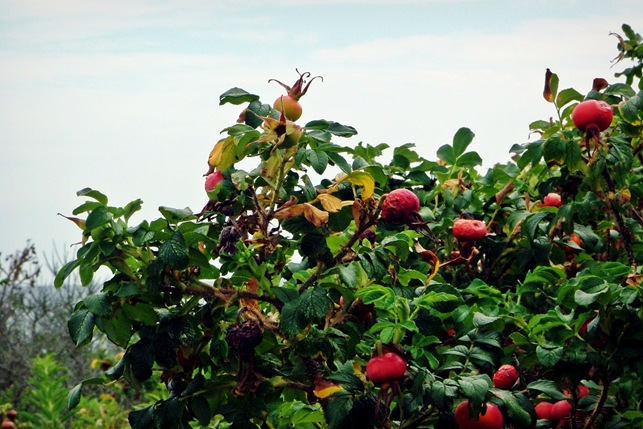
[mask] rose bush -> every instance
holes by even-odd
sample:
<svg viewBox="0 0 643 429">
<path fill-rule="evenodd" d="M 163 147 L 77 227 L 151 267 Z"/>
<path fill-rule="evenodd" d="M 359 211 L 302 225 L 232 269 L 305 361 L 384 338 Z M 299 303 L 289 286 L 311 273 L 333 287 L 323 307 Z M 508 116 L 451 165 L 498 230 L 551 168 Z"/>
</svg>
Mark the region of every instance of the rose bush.
<svg viewBox="0 0 643 429">
<path fill-rule="evenodd" d="M 201 211 L 160 207 L 160 218 L 131 225 L 131 217 L 143 204 L 139 199 L 118 207 L 98 190 L 84 189 L 77 194 L 86 200 L 72 214 L 84 217 L 82 240 L 75 259 L 61 268 L 54 282 L 57 287 L 76 269 L 86 285 L 101 266 L 112 271 L 102 290 L 78 303 L 69 321 L 70 334 L 78 347 L 90 343 L 96 329 L 125 350 L 122 360 L 100 377 L 84 380 L 69 393 L 69 407 L 77 405 L 84 386 L 124 380 L 135 388 L 154 377 L 167 385 L 167 395 L 152 405 L 129 413 L 132 428 L 232 427 L 236 428 L 453 427 L 455 405 L 466 401 L 471 416 L 497 406 L 506 425 L 523 428 L 547 427 L 548 421 L 537 419 L 534 404 L 564 400 L 571 405 L 569 427 L 634 427 L 643 423 L 640 351 L 643 347 L 641 279 L 643 208 L 643 98 L 641 37 L 625 24 L 618 43 L 621 58 L 635 63 L 620 74 L 626 82 L 595 86 L 586 96 L 571 88 L 558 91 L 559 77 L 547 69 L 544 96 L 556 111 L 557 120 L 536 121 L 529 126 L 539 139 L 512 147 L 512 159 L 480 173 L 481 157 L 470 148 L 475 134 L 465 127 L 456 132 L 452 143 L 438 147 L 436 158 L 418 153 L 413 145 L 341 145 L 338 140 L 357 134 L 354 128 L 324 119 L 296 125 L 257 95 L 233 87 L 219 101 L 242 106 L 239 121 L 228 127 L 207 158 L 208 172 L 221 171 L 225 178 Z M 585 98 L 603 100 L 615 110 L 610 128 L 586 134 L 574 126 L 570 112 Z M 393 386 L 378 386 L 365 376 L 367 362 L 382 348 L 397 353 L 406 363 L 405 375 Z M 421 203 L 415 217 L 401 224 L 382 221 L 382 201 L 396 189 L 409 189 Z M 486 233 L 474 241 L 456 239 L 451 230 L 459 217 L 484 223 Z M 508 390 L 492 387 L 494 370 L 504 364 L 516 365 L 521 379 Z M 535 204 L 552 191 L 560 194 L 564 203 L 555 209 Z M 370 317 L 358 317 L 345 302 L 369 306 Z M 581 382 L 590 389 L 586 397 L 566 396 L 564 390 L 575 393 Z M 283 144 L 296 131 L 296 143 Z M 578 331 L 590 317 L 584 335 Z M 569 238 L 577 235 L 582 248 Z"/>
</svg>

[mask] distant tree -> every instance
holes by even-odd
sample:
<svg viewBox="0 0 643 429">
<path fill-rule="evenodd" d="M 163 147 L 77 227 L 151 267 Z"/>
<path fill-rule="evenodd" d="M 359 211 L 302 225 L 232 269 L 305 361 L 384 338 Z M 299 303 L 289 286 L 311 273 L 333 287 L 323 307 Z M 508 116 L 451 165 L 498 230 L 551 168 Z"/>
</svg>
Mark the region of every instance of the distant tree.
<svg viewBox="0 0 643 429">
<path fill-rule="evenodd" d="M 65 261 L 66 257 L 64 253 L 55 251 L 50 258 L 46 258 L 45 266 L 41 265 L 34 243 L 27 242 L 25 248 L 0 259 L 0 340 L 2 347 L 0 362 L 0 402 L 9 402 L 18 407 L 28 380 L 32 372 L 31 363 L 34 357 L 52 354 L 72 373 L 90 375 L 90 359 L 96 354 L 96 349 L 111 345 L 99 342 L 98 347 L 85 349 L 80 353 L 75 350 L 68 332 L 67 320 L 71 314 L 74 303 L 96 291 L 96 284 L 91 284 L 83 288 L 73 277 L 58 289 L 51 288 L 51 281 L 46 279 L 45 273 L 54 273 Z"/>
</svg>

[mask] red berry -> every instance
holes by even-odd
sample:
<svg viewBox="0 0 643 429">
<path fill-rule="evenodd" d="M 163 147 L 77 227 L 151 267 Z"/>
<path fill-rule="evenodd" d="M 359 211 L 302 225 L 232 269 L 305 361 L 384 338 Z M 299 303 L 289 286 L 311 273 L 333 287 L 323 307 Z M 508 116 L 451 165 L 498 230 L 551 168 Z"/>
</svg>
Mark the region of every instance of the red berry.
<svg viewBox="0 0 643 429">
<path fill-rule="evenodd" d="M 471 416 L 468 404 L 468 401 L 465 400 L 456 407 L 454 416 L 458 429 L 501 429 L 503 426 L 503 415 L 499 408 L 494 404 L 490 402 L 486 402 L 486 409 L 478 415 L 476 419 Z"/>
<path fill-rule="evenodd" d="M 543 202 L 542 206 L 556 207 L 560 207 L 562 204 L 562 199 L 560 195 L 556 193 L 549 193 L 543 198 Z"/>
<path fill-rule="evenodd" d="M 402 357 L 396 353 L 388 352 L 380 356 L 376 356 L 370 359 L 366 368 L 366 376 L 376 385 L 388 382 L 396 381 L 404 376 L 406 369 L 406 363 Z"/>
<path fill-rule="evenodd" d="M 595 128 L 599 131 L 603 131 L 609 127 L 613 118 L 613 112 L 611 106 L 607 103 L 603 101 L 590 99 L 582 102 L 577 105 L 572 112 L 571 116 L 575 125 L 580 131 L 584 132 L 591 128 Z"/>
<path fill-rule="evenodd" d="M 7 420 L 3 422 L 2 423 L 2 429 L 15 429 L 15 424 L 11 421 Z"/>
<path fill-rule="evenodd" d="M 572 409 L 572 404 L 567 400 L 563 399 L 554 403 L 551 408 L 550 420 L 557 422 L 570 417 Z"/>
<path fill-rule="evenodd" d="M 9 409 L 11 410 L 7 411 L 6 416 L 10 421 L 15 421 L 17 418 L 18 412 L 14 409 Z"/>
<path fill-rule="evenodd" d="M 475 241 L 484 238 L 488 232 L 485 223 L 479 220 L 459 218 L 453 223 L 453 234 L 456 239 L 460 241 Z"/>
<path fill-rule="evenodd" d="M 493 376 L 493 384 L 495 388 L 507 390 L 511 389 L 518 379 L 519 374 L 516 368 L 512 365 L 508 364 L 503 364 L 505 365 L 500 366 Z"/>
<path fill-rule="evenodd" d="M 535 409 L 536 415 L 538 419 L 542 419 L 551 420 L 551 410 L 553 406 L 554 405 L 550 402 L 544 401 L 537 404 L 536 403 Z"/>
<path fill-rule="evenodd" d="M 216 186 L 218 184 L 224 179 L 224 177 L 222 173 L 218 171 L 217 171 L 210 174 L 206 177 L 205 184 L 205 190 L 208 191 L 212 191 Z"/>
<path fill-rule="evenodd" d="M 419 211 L 420 207 L 420 203 L 418 198 L 412 191 L 402 188 L 391 191 L 386 197 L 382 205 L 381 215 L 383 220 L 388 223 L 395 224 L 402 224 L 406 223 L 410 215 Z"/>
<path fill-rule="evenodd" d="M 579 399 L 589 394 L 589 388 L 583 385 L 579 385 L 577 389 L 577 396 Z"/>
</svg>

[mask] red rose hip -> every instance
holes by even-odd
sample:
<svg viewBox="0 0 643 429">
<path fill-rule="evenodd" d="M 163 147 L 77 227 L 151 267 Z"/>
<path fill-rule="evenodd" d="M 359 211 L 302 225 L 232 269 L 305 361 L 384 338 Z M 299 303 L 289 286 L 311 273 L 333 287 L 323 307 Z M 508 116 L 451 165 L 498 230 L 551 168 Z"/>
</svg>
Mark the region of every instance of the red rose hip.
<svg viewBox="0 0 643 429">
<path fill-rule="evenodd" d="M 562 204 L 562 199 L 559 193 L 549 193 L 543 198 L 543 202 L 542 206 L 555 207 L 560 207 Z"/>
<path fill-rule="evenodd" d="M 542 419 L 551 420 L 551 410 L 553 405 L 551 402 L 543 401 L 544 402 L 539 402 L 535 407 L 535 412 L 538 419 Z"/>
<path fill-rule="evenodd" d="M 494 404 L 490 402 L 486 402 L 486 409 L 477 416 L 477 419 L 471 415 L 468 405 L 468 401 L 465 400 L 456 407 L 454 415 L 456 424 L 459 429 L 501 429 L 503 426 L 503 415 L 499 408 Z"/>
<path fill-rule="evenodd" d="M 455 238 L 460 241 L 476 241 L 485 237 L 488 232 L 487 228 L 484 222 L 479 220 L 459 218 L 454 222 L 452 230 Z"/>
<path fill-rule="evenodd" d="M 513 365 L 505 364 L 500 366 L 494 374 L 492 379 L 494 387 L 500 389 L 507 390 L 511 389 L 518 379 L 519 374 L 517 369 Z"/>
<path fill-rule="evenodd" d="M 388 352 L 378 356 L 372 357 L 367 364 L 366 369 L 366 375 L 374 384 L 378 385 L 383 383 L 396 381 L 403 377 L 406 370 L 406 363 L 400 355 L 392 352 Z"/>
<path fill-rule="evenodd" d="M 590 99 L 582 102 L 577 105 L 572 112 L 571 117 L 575 125 L 580 131 L 585 132 L 592 128 L 603 131 L 609 127 L 613 118 L 613 112 L 611 106 L 607 103 L 603 101 Z"/>
<path fill-rule="evenodd" d="M 418 198 L 412 191 L 402 188 L 391 191 L 386 197 L 382 205 L 381 215 L 383 220 L 388 223 L 395 224 L 402 224 L 406 223 L 410 215 L 419 211 L 420 207 L 420 203 Z"/>
<path fill-rule="evenodd" d="M 564 419 L 571 417 L 572 407 L 571 403 L 567 400 L 563 399 L 554 403 L 551 408 L 550 420 L 555 421 L 553 422 L 558 422 Z"/>
</svg>

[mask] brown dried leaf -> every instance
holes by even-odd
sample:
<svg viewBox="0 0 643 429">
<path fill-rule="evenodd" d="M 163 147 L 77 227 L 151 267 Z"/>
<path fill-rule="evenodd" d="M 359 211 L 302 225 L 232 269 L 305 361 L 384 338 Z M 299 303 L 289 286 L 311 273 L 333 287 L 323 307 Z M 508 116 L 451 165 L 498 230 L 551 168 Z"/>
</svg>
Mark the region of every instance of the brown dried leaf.
<svg viewBox="0 0 643 429">
<path fill-rule="evenodd" d="M 514 185 L 513 181 L 510 181 L 504 188 L 495 195 L 496 201 L 497 204 L 500 205 L 506 196 L 511 193 L 514 189 Z"/>
<path fill-rule="evenodd" d="M 599 92 L 600 91 L 608 87 L 609 83 L 603 78 L 594 78 L 592 86 L 592 90 Z"/>
<path fill-rule="evenodd" d="M 315 226 L 320 227 L 328 222 L 329 213 L 319 209 L 308 203 L 304 203 L 280 209 L 274 213 L 274 218 L 279 219 L 287 219 L 299 216 L 303 214 L 307 220 L 314 224 Z"/>
</svg>

